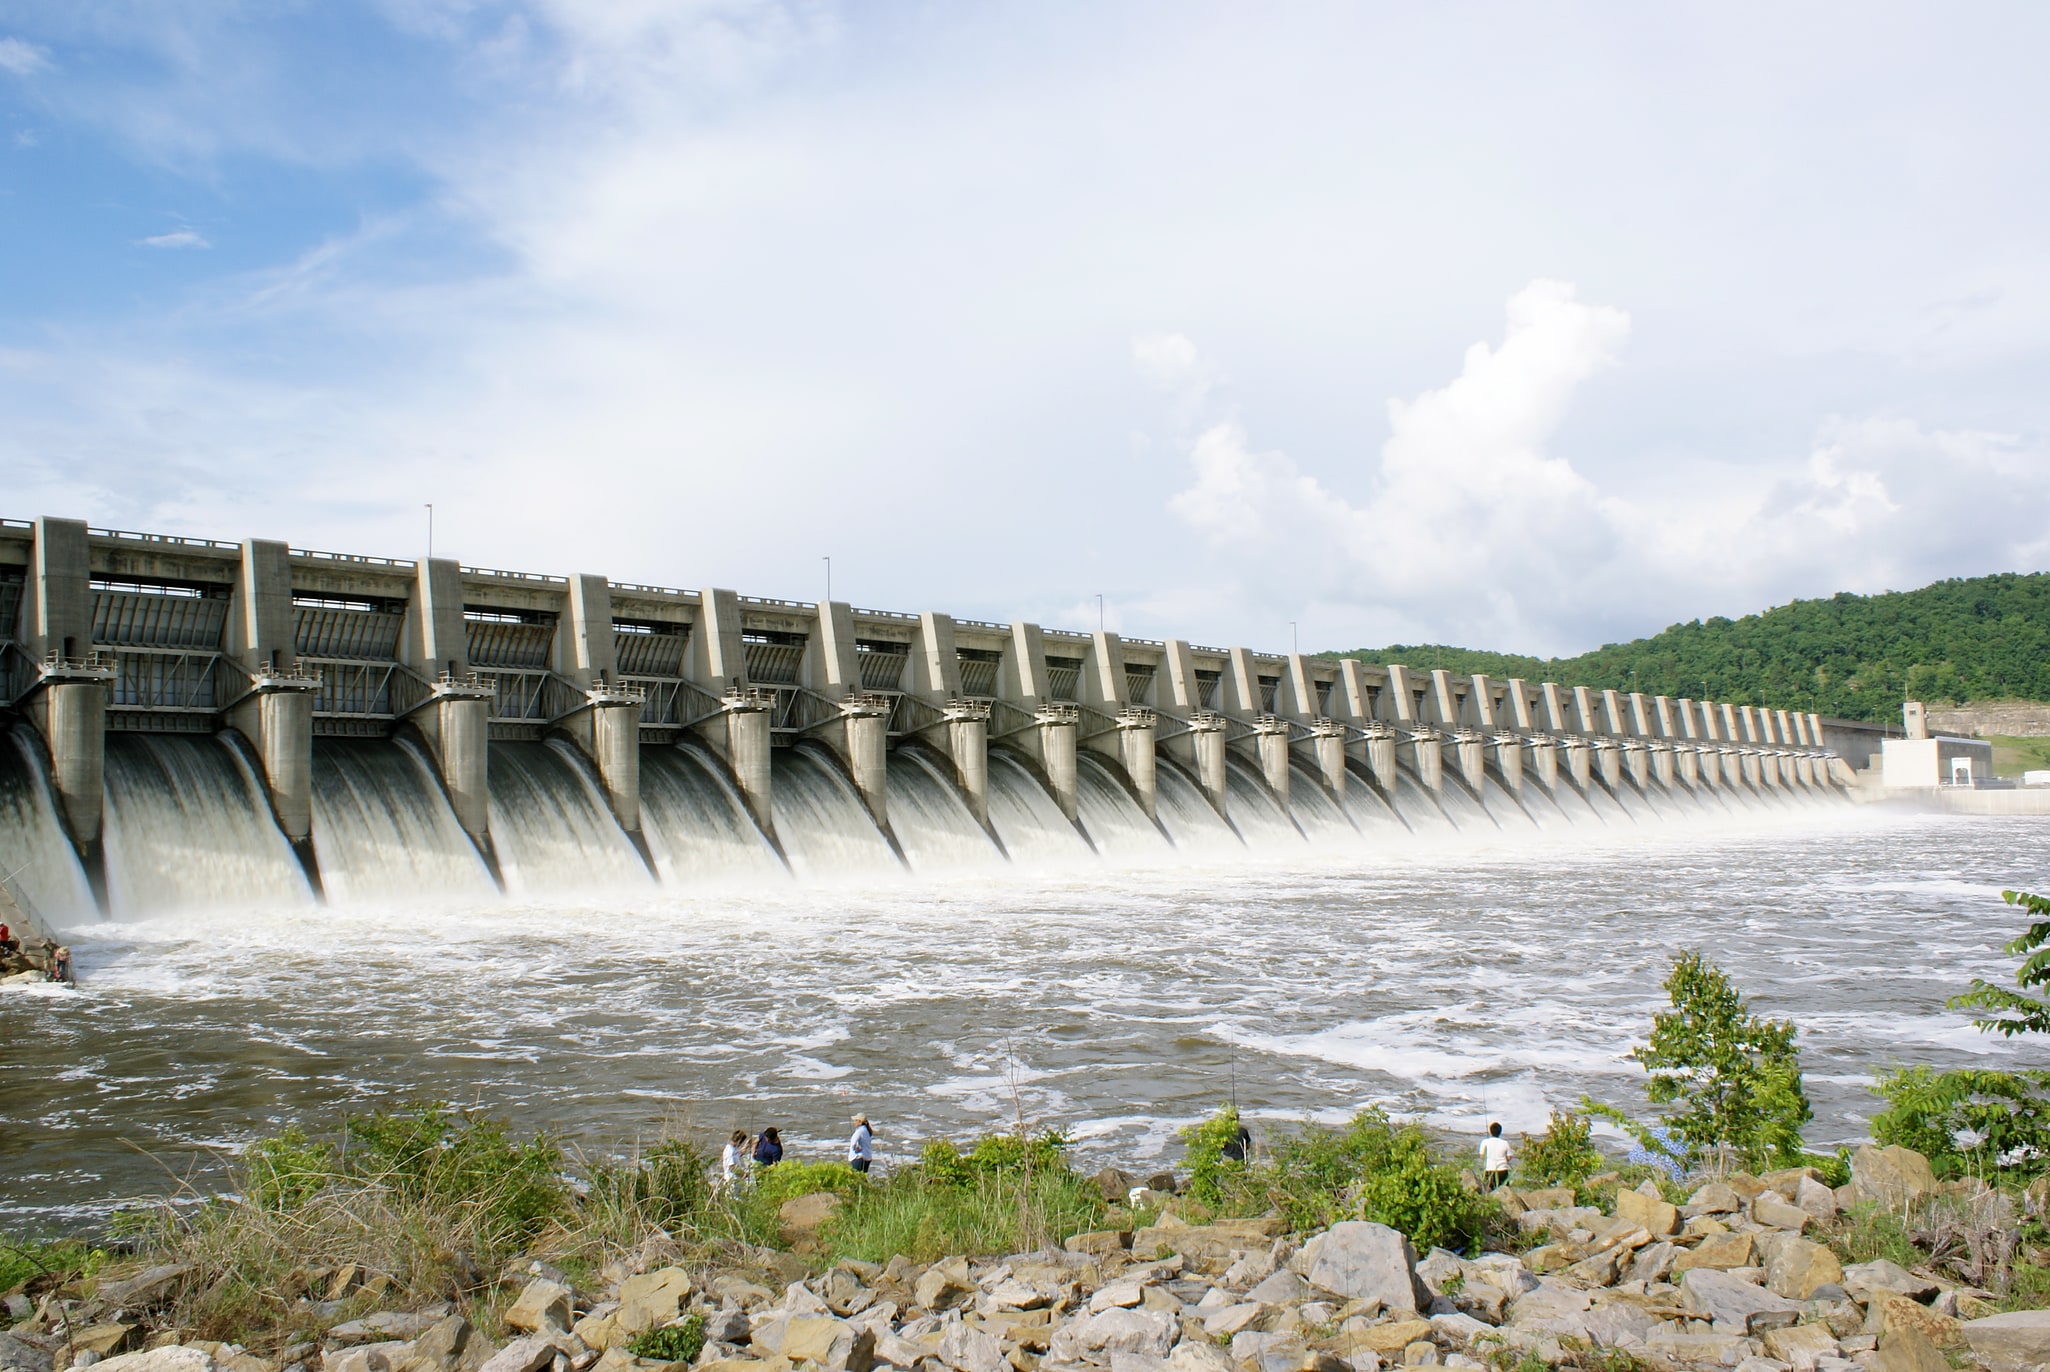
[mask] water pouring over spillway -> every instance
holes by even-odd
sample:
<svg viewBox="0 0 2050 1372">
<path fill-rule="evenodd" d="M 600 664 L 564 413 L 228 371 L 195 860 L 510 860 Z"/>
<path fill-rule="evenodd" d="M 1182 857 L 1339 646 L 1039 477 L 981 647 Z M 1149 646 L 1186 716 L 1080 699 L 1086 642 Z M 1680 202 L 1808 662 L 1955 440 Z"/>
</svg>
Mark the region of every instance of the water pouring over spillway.
<svg viewBox="0 0 2050 1372">
<path fill-rule="evenodd" d="M 0 759 L 0 849 L 27 898 L 54 917 L 387 900 L 427 891 L 524 897 L 639 887 L 931 877 L 984 870 L 1261 860 L 1706 823 L 1843 803 L 1843 771 L 1813 715 L 1359 663 L 878 611 L 567 578 L 301 551 L 258 539 L 238 544 L 126 534 L 46 518 L 0 525 L 0 628 L 11 733 Z"/>
</svg>

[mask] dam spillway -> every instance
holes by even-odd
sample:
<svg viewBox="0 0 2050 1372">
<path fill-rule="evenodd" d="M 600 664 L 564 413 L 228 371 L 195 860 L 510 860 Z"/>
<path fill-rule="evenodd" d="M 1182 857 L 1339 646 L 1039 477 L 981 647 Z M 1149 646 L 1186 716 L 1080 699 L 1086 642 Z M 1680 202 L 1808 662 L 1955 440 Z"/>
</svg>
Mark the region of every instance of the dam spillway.
<svg viewBox="0 0 2050 1372">
<path fill-rule="evenodd" d="M 1654 826 L 1841 802 L 1847 771 L 1813 714 L 1305 656 L 914 614 L 482 568 L 110 530 L 49 517 L 0 522 L 0 697 L 10 738 L 0 754 L 0 846 L 13 880 L 36 905 L 61 917 L 258 902 L 375 901 L 425 890 L 524 894 L 870 872 L 948 873 L 998 863 L 1149 862 L 1239 848 L 1281 853 L 1577 828 Z"/>
</svg>

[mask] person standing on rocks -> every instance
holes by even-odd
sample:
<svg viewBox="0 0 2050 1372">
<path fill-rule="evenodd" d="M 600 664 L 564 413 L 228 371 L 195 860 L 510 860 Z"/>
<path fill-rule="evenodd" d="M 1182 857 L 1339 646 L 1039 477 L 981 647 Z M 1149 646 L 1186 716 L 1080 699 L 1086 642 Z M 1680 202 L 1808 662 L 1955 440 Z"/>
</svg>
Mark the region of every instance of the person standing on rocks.
<svg viewBox="0 0 2050 1372">
<path fill-rule="evenodd" d="M 857 1172 L 867 1174 L 871 1168 L 873 1157 L 873 1143 L 874 1131 L 866 1115 L 857 1115 L 853 1122 L 855 1127 L 848 1143 L 848 1161 L 851 1168 Z"/>
<path fill-rule="evenodd" d="M 1503 1137 L 1500 1122 L 1491 1122 L 1488 1135 L 1479 1146 L 1483 1172 L 1483 1190 L 1492 1191 L 1508 1182 L 1511 1152 L 1509 1142 Z"/>
<path fill-rule="evenodd" d="M 753 1157 L 756 1167 L 767 1168 L 781 1161 L 784 1155 L 778 1128 L 774 1126 L 765 1128 L 754 1144 Z"/>
</svg>

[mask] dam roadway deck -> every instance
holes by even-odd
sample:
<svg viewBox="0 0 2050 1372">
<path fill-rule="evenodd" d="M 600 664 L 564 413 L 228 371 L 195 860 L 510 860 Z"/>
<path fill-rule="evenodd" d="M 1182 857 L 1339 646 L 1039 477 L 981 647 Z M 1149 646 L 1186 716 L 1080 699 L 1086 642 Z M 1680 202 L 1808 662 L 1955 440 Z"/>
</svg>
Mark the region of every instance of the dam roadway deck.
<svg viewBox="0 0 2050 1372">
<path fill-rule="evenodd" d="M 403 739 L 428 760 L 454 819 L 495 877 L 501 870 L 493 833 L 494 747 L 551 740 L 571 745 L 606 812 L 651 870 L 657 865 L 643 836 L 643 780 L 654 749 L 709 760 L 765 843 L 786 859 L 772 759 L 797 745 L 838 774 L 901 860 L 891 821 L 892 756 L 915 753 L 991 838 L 992 759 L 1026 772 L 1079 831 L 1089 777 L 1105 775 L 1157 826 L 1166 772 L 1180 795 L 1185 778 L 1226 827 L 1250 784 L 1294 823 L 1361 790 L 1394 805 L 1399 793 L 1527 796 L 1836 796 L 1850 777 L 1814 714 L 1322 658 L 908 613 L 614 582 L 595 574 L 562 576 L 304 550 L 261 539 L 230 542 L 114 531 L 49 517 L 0 521 L 0 705 L 37 740 L 61 828 L 102 903 L 110 737 L 181 735 L 227 738 L 260 781 L 272 820 L 318 889 L 315 739 Z"/>
</svg>

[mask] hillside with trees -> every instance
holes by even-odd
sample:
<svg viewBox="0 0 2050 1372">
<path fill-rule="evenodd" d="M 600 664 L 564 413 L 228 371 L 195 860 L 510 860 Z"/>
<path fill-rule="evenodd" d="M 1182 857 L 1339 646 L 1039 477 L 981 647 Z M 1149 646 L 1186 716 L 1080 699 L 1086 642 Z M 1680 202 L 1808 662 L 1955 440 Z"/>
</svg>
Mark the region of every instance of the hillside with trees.
<svg viewBox="0 0 2050 1372">
<path fill-rule="evenodd" d="M 2009 574 L 1945 580 L 1914 591 L 1799 601 L 1735 620 L 1717 617 L 1673 625 L 1657 635 L 1564 658 L 1546 659 L 1437 645 L 1400 645 L 1336 654 L 1370 661 L 1633 691 L 1807 710 L 1850 719 L 1897 720 L 1902 700 L 1912 698 L 1935 704 L 2010 699 L 2050 702 L 2050 574 Z"/>
</svg>

